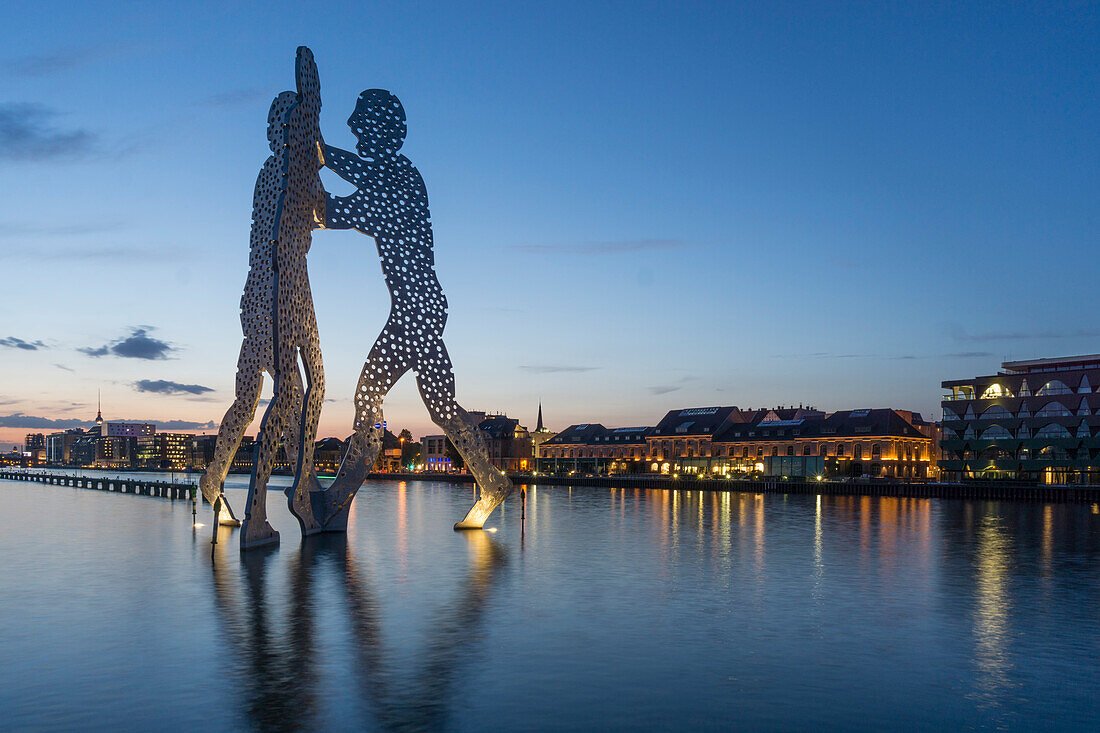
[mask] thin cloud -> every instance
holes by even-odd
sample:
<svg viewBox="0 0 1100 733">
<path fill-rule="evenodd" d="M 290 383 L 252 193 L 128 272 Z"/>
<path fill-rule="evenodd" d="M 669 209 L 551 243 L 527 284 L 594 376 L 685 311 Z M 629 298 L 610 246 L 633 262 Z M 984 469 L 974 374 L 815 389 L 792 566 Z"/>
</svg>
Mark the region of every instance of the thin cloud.
<svg viewBox="0 0 1100 733">
<path fill-rule="evenodd" d="M 593 371 L 601 367 L 562 365 L 521 365 L 519 369 L 532 373 L 544 374 L 555 373 L 575 373 Z"/>
<path fill-rule="evenodd" d="M 1100 337 L 1100 329 L 1091 329 L 1085 328 L 1058 330 L 1050 329 L 1034 331 L 996 331 L 972 334 L 956 324 L 948 325 L 949 334 L 957 341 L 964 343 L 982 343 L 1000 341 L 1055 340 L 1077 338 L 1093 338 Z"/>
<path fill-rule="evenodd" d="M 154 393 L 170 395 L 179 394 L 186 394 L 199 395 L 205 393 L 215 391 L 211 388 L 197 384 L 185 384 L 167 380 L 151 380 L 143 379 L 134 383 L 135 388 L 140 392 Z"/>
<path fill-rule="evenodd" d="M 526 244 L 512 245 L 514 249 L 531 253 L 548 254 L 595 255 L 633 253 L 644 251 L 653 251 L 685 248 L 691 246 L 689 242 L 679 239 L 671 239 L 653 238 L 649 239 L 621 240 L 617 241 L 597 241 L 575 244 Z"/>
<path fill-rule="evenodd" d="M 92 235 L 116 232 L 123 227 L 121 222 L 109 222 L 39 225 L 29 225 L 16 222 L 0 222 L 0 238 L 43 238 L 66 237 Z"/>
<path fill-rule="evenodd" d="M 197 101 L 192 105 L 198 107 L 224 107 L 250 103 L 267 98 L 268 94 L 258 88 L 243 88 L 213 94 Z"/>
<path fill-rule="evenodd" d="M 947 358 L 988 358 L 993 357 L 993 353 L 985 351 L 967 351 L 965 352 L 959 352 L 944 354 L 943 356 Z"/>
<path fill-rule="evenodd" d="M 649 388 L 650 393 L 654 395 L 661 395 L 676 391 L 682 388 L 680 386 L 666 385 L 660 385 L 658 386 L 654 386 Z"/>
<path fill-rule="evenodd" d="M 95 153 L 98 148 L 98 137 L 87 130 L 81 129 L 62 130 L 54 126 L 58 114 L 42 105 L 23 103 L 2 103 L 0 107 L 0 159 L 19 162 L 81 159 Z"/>
<path fill-rule="evenodd" d="M 109 56 L 116 50 L 106 46 L 99 45 L 72 48 L 41 54 L 30 55 L 8 60 L 6 64 L 7 70 L 15 76 L 38 78 L 77 68 Z"/>
<path fill-rule="evenodd" d="M 0 338 L 0 347 L 14 348 L 24 350 L 36 350 L 46 348 L 46 345 L 41 341 L 28 342 L 16 337 L 8 337 L 6 338 Z"/>
<path fill-rule="evenodd" d="M 150 360 L 165 360 L 175 349 L 171 344 L 147 335 L 153 328 L 146 326 L 133 328 L 130 335 L 100 347 L 86 347 L 77 350 L 89 356 L 98 357 L 111 355 L 126 358 Z"/>
<path fill-rule="evenodd" d="M 26 415 L 22 413 L 14 413 L 9 415 L 0 415 L 0 427 L 5 428 L 45 429 L 50 428 L 56 429 L 87 428 L 94 424 L 89 421 L 70 419 L 55 419 Z"/>
<path fill-rule="evenodd" d="M 28 415 L 21 413 L 15 413 L 8 415 L 0 415 L 0 428 L 41 429 L 55 429 L 59 430 L 77 428 L 89 428 L 95 423 L 87 420 L 71 419 L 59 419 Z M 146 423 L 156 424 L 158 430 L 212 430 L 217 429 L 219 423 L 212 421 L 201 422 L 177 419 L 161 420 L 142 418 L 123 418 L 119 422 Z"/>
</svg>

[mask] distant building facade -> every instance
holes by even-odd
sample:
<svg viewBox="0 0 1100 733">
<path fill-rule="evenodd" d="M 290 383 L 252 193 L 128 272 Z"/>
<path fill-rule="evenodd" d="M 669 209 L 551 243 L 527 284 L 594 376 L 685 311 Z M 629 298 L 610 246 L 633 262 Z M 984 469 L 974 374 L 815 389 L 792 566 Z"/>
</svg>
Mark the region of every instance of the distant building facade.
<svg viewBox="0 0 1100 733">
<path fill-rule="evenodd" d="M 788 477 L 864 477 L 929 478 L 936 474 L 935 428 L 917 413 L 887 408 L 825 412 L 803 407 L 748 410 L 728 406 L 687 408 L 669 411 L 655 427 L 607 428 L 600 424 L 572 425 L 542 445 L 537 469 L 552 473 L 610 474 L 645 473 L 668 475 Z"/>
<path fill-rule="evenodd" d="M 1100 355 L 1003 362 L 997 375 L 944 381 L 943 413 L 940 466 L 945 480 L 1004 479 L 1051 484 L 1100 483 L 1100 368 Z"/>
</svg>

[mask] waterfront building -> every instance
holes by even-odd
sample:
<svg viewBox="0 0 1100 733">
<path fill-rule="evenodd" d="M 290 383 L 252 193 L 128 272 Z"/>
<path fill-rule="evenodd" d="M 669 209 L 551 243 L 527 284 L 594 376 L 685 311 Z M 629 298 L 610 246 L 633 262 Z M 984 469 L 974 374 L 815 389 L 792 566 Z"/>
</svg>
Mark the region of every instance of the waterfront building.
<svg viewBox="0 0 1100 733">
<path fill-rule="evenodd" d="M 165 433 L 161 432 L 135 437 L 135 458 L 134 467 L 152 469 L 183 470 L 191 466 L 193 435 L 181 433 Z"/>
<path fill-rule="evenodd" d="M 25 435 L 23 450 L 25 455 L 29 460 L 31 465 L 41 465 L 46 463 L 47 456 L 45 435 L 41 433 L 34 433 Z"/>
<path fill-rule="evenodd" d="M 936 427 L 914 412 L 885 408 L 823 412 L 810 407 L 786 407 L 747 409 L 727 406 L 685 408 L 668 412 L 656 426 L 609 429 L 599 424 L 573 425 L 543 445 L 538 464 L 539 471 L 601 474 L 644 473 L 679 476 L 780 477 L 862 477 L 929 478 L 936 474 Z"/>
<path fill-rule="evenodd" d="M 204 471 L 213 458 L 217 440 L 217 435 L 211 435 L 202 434 L 192 436 L 190 467 L 195 470 Z"/>
<path fill-rule="evenodd" d="M 527 429 L 516 420 L 503 415 L 491 415 L 483 419 L 478 425 L 486 444 L 490 462 L 499 469 L 510 472 L 521 472 L 532 470 L 534 463 L 533 442 Z"/>
<path fill-rule="evenodd" d="M 316 442 L 314 449 L 314 467 L 317 474 L 335 475 L 338 470 L 344 447 L 344 441 L 334 437 L 328 437 Z"/>
<path fill-rule="evenodd" d="M 1052 484 L 1077 483 L 1100 484 L 1100 374 L 1100 355 L 1079 356 L 1004 362 L 996 375 L 941 382 L 944 389 L 940 468 L 945 479 L 1005 479 Z"/>
<path fill-rule="evenodd" d="M 917 413 L 887 408 L 846 410 L 826 414 L 817 410 L 777 408 L 752 412 L 747 421 L 729 424 L 714 436 L 710 456 L 705 465 L 685 459 L 683 471 L 712 474 L 793 477 L 861 477 L 928 478 L 935 473 L 933 427 Z"/>
<path fill-rule="evenodd" d="M 568 427 L 541 445 L 538 470 L 553 473 L 598 473 L 598 451 L 595 445 L 595 438 L 604 435 L 608 430 L 601 424 L 576 424 Z"/>
<path fill-rule="evenodd" d="M 75 442 L 85 431 L 80 428 L 75 428 L 53 433 L 46 436 L 46 449 L 47 453 L 46 460 L 49 465 L 58 466 L 71 465 L 72 461 L 72 448 Z"/>
<path fill-rule="evenodd" d="M 422 470 L 433 472 L 450 472 L 454 470 L 453 462 L 447 454 L 447 440 L 445 435 L 440 434 L 436 435 L 429 435 L 421 437 L 421 462 Z"/>
</svg>

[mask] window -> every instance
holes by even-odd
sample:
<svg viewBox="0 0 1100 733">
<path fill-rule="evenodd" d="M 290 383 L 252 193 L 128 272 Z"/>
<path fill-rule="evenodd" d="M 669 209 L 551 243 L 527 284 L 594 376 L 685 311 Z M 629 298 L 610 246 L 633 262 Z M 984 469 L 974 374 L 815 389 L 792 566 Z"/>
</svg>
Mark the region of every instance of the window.
<svg viewBox="0 0 1100 733">
<path fill-rule="evenodd" d="M 826 456 L 828 451 L 827 449 L 827 445 L 823 444 L 821 444 L 819 454 L 822 456 Z"/>
<path fill-rule="evenodd" d="M 806 456 L 810 456 L 811 454 L 811 447 L 809 444 L 805 444 L 803 448 L 803 455 Z"/>
<path fill-rule="evenodd" d="M 876 443 L 872 445 L 872 451 L 871 456 L 873 460 L 881 458 L 881 449 L 880 444 Z"/>
<path fill-rule="evenodd" d="M 993 405 L 982 413 L 980 419 L 984 420 L 1003 419 L 1013 419 L 1013 414 L 1001 405 Z"/>
<path fill-rule="evenodd" d="M 1035 413 L 1035 418 L 1069 416 L 1074 414 L 1057 400 L 1049 403 Z"/>
<path fill-rule="evenodd" d="M 774 457 L 778 457 L 778 446 L 773 446 L 771 455 Z"/>
<path fill-rule="evenodd" d="M 995 383 L 988 386 L 982 394 L 980 399 L 994 399 L 1013 396 L 1008 388 L 998 383 Z"/>
<path fill-rule="evenodd" d="M 980 440 L 989 440 L 1010 439 L 1013 437 L 1010 431 L 1001 425 L 992 425 L 983 431 L 980 436 Z"/>
<path fill-rule="evenodd" d="M 1052 380 L 1046 384 L 1036 392 L 1036 396 L 1055 395 L 1071 394 L 1074 392 L 1065 384 L 1058 380 Z"/>
<path fill-rule="evenodd" d="M 843 444 L 838 444 L 836 450 L 836 457 L 843 457 L 845 454 L 845 448 Z"/>
<path fill-rule="evenodd" d="M 863 451 L 862 444 L 856 443 L 853 449 L 853 458 L 856 460 L 862 460 L 863 456 Z"/>
<path fill-rule="evenodd" d="M 1067 438 L 1072 437 L 1068 430 L 1064 426 L 1054 423 L 1050 423 L 1035 433 L 1035 438 Z"/>
<path fill-rule="evenodd" d="M 795 450 L 793 445 L 789 445 L 787 448 L 787 456 L 794 456 L 795 454 Z"/>
</svg>

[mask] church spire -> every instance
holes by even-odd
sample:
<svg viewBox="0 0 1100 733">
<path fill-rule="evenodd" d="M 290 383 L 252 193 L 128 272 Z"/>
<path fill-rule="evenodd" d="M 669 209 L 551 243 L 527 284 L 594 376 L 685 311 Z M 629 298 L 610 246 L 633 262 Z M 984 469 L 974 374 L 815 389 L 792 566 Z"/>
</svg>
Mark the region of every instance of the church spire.
<svg viewBox="0 0 1100 733">
<path fill-rule="evenodd" d="M 101 404 L 101 390 L 97 388 L 97 415 L 95 421 L 98 426 L 102 426 L 104 421 L 102 417 Z"/>
<path fill-rule="evenodd" d="M 542 412 L 541 399 L 539 402 L 537 424 L 536 428 L 536 432 L 541 432 L 545 430 L 543 422 L 543 416 Z"/>
</svg>

